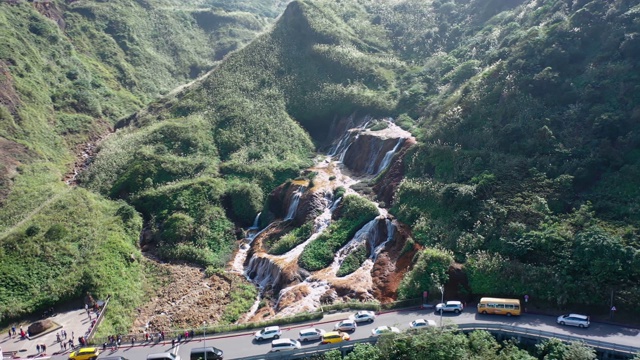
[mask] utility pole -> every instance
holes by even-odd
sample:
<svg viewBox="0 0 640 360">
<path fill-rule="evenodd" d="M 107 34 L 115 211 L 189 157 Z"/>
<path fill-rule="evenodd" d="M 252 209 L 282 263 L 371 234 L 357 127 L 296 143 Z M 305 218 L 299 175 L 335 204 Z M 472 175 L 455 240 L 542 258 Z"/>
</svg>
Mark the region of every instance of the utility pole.
<svg viewBox="0 0 640 360">
<path fill-rule="evenodd" d="M 208 353 L 206 346 L 206 321 L 203 321 L 203 338 L 204 356 L 204 360 L 207 360 L 207 351 Z"/>
<path fill-rule="evenodd" d="M 441 292 L 441 303 L 444 304 L 444 286 L 440 284 L 439 289 Z M 442 329 L 443 325 L 443 310 L 441 306 L 440 313 L 440 326 Z"/>
</svg>

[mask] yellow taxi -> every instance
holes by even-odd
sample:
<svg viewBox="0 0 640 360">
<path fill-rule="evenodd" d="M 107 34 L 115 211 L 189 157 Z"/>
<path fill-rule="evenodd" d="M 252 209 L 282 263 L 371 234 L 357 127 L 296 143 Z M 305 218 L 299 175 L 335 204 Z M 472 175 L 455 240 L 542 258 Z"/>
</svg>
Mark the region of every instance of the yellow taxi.
<svg viewBox="0 0 640 360">
<path fill-rule="evenodd" d="M 350 336 L 346 333 L 339 332 L 337 331 L 331 331 L 333 332 L 328 332 L 324 333 L 322 337 L 321 344 L 328 344 L 339 343 L 341 342 L 350 340 Z"/>
<path fill-rule="evenodd" d="M 69 360 L 96 360 L 98 356 L 100 353 L 99 349 L 94 347 L 89 347 L 87 348 L 82 348 L 69 354 Z"/>
</svg>

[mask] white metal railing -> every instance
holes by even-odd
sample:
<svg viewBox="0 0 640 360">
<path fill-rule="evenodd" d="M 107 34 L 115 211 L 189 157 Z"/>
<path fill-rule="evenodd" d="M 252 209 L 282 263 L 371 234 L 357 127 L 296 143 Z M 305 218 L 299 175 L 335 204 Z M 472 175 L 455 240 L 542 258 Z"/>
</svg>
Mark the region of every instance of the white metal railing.
<svg viewBox="0 0 640 360">
<path fill-rule="evenodd" d="M 539 338 L 554 338 L 568 342 L 581 342 L 597 349 L 606 350 L 610 350 L 630 354 L 635 354 L 640 352 L 640 347 L 631 346 L 596 340 L 546 331 L 527 328 L 500 324 L 489 324 L 471 323 L 469 324 L 457 324 L 457 328 L 460 330 L 483 330 L 496 332 L 497 331 L 501 332 L 507 335 L 521 335 Z"/>
<path fill-rule="evenodd" d="M 584 338 L 545 331 L 526 328 L 508 325 L 493 324 L 469 323 L 467 324 L 459 324 L 449 327 L 450 330 L 470 331 L 473 330 L 483 330 L 491 332 L 498 332 L 512 336 L 525 336 L 544 339 L 555 338 L 567 342 L 581 342 L 596 349 L 633 355 L 640 352 L 640 347 L 629 346 L 602 341 L 592 340 Z M 368 338 L 355 340 L 343 343 L 324 345 L 314 348 L 310 348 L 284 352 L 277 352 L 247 357 L 235 358 L 238 359 L 253 360 L 264 359 L 273 359 L 290 360 L 303 358 L 321 354 L 334 349 L 340 350 L 341 352 L 350 351 L 356 344 L 363 343 L 375 344 L 378 338 L 373 338 Z"/>
</svg>

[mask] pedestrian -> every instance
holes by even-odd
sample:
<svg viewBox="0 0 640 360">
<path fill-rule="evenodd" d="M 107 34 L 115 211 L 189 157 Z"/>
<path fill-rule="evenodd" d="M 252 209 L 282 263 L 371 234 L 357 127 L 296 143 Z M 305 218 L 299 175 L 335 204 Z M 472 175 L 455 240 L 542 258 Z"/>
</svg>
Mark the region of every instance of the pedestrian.
<svg viewBox="0 0 640 360">
<path fill-rule="evenodd" d="M 68 343 L 69 347 L 69 349 L 72 349 L 74 347 L 73 340 L 74 339 L 69 339 Z"/>
<path fill-rule="evenodd" d="M 40 345 L 38 344 L 36 344 L 36 349 L 38 354 L 40 354 L 41 350 Z"/>
<path fill-rule="evenodd" d="M 66 330 L 62 329 L 64 330 L 61 330 L 63 339 L 66 339 L 67 337 L 67 335 Z"/>
<path fill-rule="evenodd" d="M 11 330 L 14 336 L 16 335 L 16 327 L 14 326 L 12 326 Z"/>
<path fill-rule="evenodd" d="M 44 344 L 42 344 L 40 345 L 42 353 L 45 354 L 46 354 L 46 345 Z"/>
<path fill-rule="evenodd" d="M 149 340 L 149 333 L 147 332 L 145 332 L 145 338 L 148 343 Z"/>
<path fill-rule="evenodd" d="M 172 341 L 172 348 L 176 347 L 175 346 L 175 338 L 173 338 Z"/>
<path fill-rule="evenodd" d="M 182 334 L 178 334 L 178 342 L 181 342 L 182 340 Z"/>
<path fill-rule="evenodd" d="M 132 336 L 131 339 L 131 347 L 133 347 L 135 343 L 135 337 Z"/>
<path fill-rule="evenodd" d="M 57 342 L 60 343 L 61 341 L 61 337 L 59 332 L 57 332 L 56 335 Z"/>
<path fill-rule="evenodd" d="M 60 349 L 62 352 L 63 348 L 63 343 L 61 342 L 59 342 Z"/>
<path fill-rule="evenodd" d="M 9 338 L 13 337 L 12 336 L 12 333 L 10 329 L 8 332 Z"/>
</svg>

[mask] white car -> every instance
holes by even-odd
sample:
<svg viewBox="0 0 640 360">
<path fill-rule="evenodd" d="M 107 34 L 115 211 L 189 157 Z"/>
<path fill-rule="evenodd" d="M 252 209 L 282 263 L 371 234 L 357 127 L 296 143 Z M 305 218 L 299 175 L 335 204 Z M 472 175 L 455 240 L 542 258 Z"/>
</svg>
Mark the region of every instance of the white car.
<svg viewBox="0 0 640 360">
<path fill-rule="evenodd" d="M 313 341 L 321 339 L 324 334 L 325 334 L 325 330 L 314 328 L 307 328 L 309 329 L 304 329 L 299 332 L 299 336 L 298 340 L 301 342 Z"/>
<path fill-rule="evenodd" d="M 343 332 L 351 331 L 355 331 L 357 327 L 356 322 L 352 320 L 348 319 L 347 320 L 343 320 L 338 323 L 334 326 L 334 331 L 345 331 Z"/>
<path fill-rule="evenodd" d="M 565 314 L 567 315 L 562 315 L 557 318 L 557 323 L 561 325 L 567 325 L 576 326 L 582 328 L 588 328 L 590 325 L 590 319 L 588 316 L 579 314 Z"/>
<path fill-rule="evenodd" d="M 463 311 L 464 307 L 462 303 L 459 301 L 448 301 L 445 303 L 440 303 L 436 305 L 435 310 L 435 311 L 439 313 L 446 312 L 453 312 L 457 314 L 459 314 Z"/>
<path fill-rule="evenodd" d="M 277 326 L 270 326 L 272 327 L 267 327 L 262 330 L 255 332 L 254 337 L 255 341 L 260 341 L 268 339 L 278 339 L 281 335 L 281 331 L 279 327 Z"/>
<path fill-rule="evenodd" d="M 420 329 L 430 327 L 436 327 L 437 325 L 435 321 L 434 320 L 420 319 L 416 319 L 409 324 L 411 329 Z"/>
<path fill-rule="evenodd" d="M 358 323 L 363 322 L 372 322 L 374 321 L 376 316 L 374 312 L 370 311 L 359 311 L 349 317 L 349 319 L 354 321 Z"/>
<path fill-rule="evenodd" d="M 378 336 L 382 334 L 389 333 L 400 333 L 401 331 L 396 327 L 383 326 L 379 326 L 371 331 L 372 333 L 371 337 L 372 336 Z"/>
<path fill-rule="evenodd" d="M 280 339 L 274 340 L 272 342 L 272 347 L 270 351 L 271 352 L 275 352 L 282 351 L 299 349 L 301 348 L 301 344 L 297 341 L 292 339 L 286 338 L 282 338 L 284 339 Z"/>
</svg>

